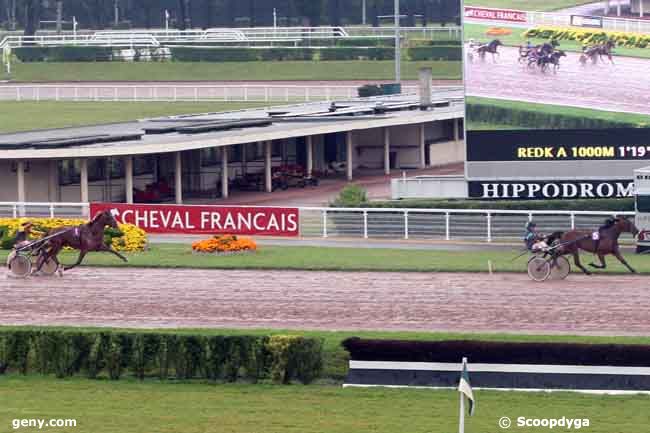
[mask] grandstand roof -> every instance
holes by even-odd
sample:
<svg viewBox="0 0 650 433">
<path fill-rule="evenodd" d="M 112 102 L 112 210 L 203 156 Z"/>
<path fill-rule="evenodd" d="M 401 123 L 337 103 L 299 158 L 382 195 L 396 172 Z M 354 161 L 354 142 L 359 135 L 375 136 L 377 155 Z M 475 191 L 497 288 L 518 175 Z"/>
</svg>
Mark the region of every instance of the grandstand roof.
<svg viewBox="0 0 650 433">
<path fill-rule="evenodd" d="M 215 113 L 173 116 L 129 122 L 4 134 L 0 134 L 0 159 L 39 159 L 93 157 L 136 155 L 171 152 L 323 134 L 420 123 L 464 117 L 463 88 L 434 91 L 432 107 L 425 111 L 420 109 L 418 95 L 401 95 L 339 101 L 334 103 L 323 102 Z"/>
</svg>

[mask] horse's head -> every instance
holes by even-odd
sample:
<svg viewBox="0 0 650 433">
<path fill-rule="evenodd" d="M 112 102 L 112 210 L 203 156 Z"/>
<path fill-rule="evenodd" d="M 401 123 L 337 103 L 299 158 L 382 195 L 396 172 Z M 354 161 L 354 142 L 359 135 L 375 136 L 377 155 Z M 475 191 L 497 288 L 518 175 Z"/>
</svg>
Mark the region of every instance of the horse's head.
<svg viewBox="0 0 650 433">
<path fill-rule="evenodd" d="M 624 217 L 617 217 L 615 221 L 615 227 L 621 232 L 631 233 L 635 238 L 639 232 L 638 228 L 637 228 L 632 220 L 628 218 Z"/>
<path fill-rule="evenodd" d="M 493 42 L 494 46 L 503 46 L 503 43 L 499 40 L 501 39 L 495 39 Z"/>
<path fill-rule="evenodd" d="M 109 226 L 116 229 L 118 228 L 118 224 L 111 211 L 105 210 L 95 215 L 91 222 L 91 226 L 93 224 L 101 225 L 101 227 Z"/>
</svg>

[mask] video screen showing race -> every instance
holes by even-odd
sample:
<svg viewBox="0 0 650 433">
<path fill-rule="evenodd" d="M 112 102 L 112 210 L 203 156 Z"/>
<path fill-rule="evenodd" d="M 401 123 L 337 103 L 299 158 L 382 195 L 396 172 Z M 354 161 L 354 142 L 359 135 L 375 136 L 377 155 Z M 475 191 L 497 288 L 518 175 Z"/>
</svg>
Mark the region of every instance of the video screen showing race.
<svg viewBox="0 0 650 433">
<path fill-rule="evenodd" d="M 551 12 L 534 12 L 543 8 L 540 1 L 512 2 L 522 9 L 503 9 L 503 3 L 496 0 L 484 0 L 464 6 L 464 67 L 467 102 L 467 130 L 555 129 L 598 129 L 647 127 L 650 123 L 650 21 L 636 18 L 632 15 L 622 18 L 617 17 L 617 7 L 613 2 L 608 14 L 592 16 L 588 7 L 573 7 Z M 632 14 L 632 9 L 625 9 L 625 13 Z"/>
</svg>

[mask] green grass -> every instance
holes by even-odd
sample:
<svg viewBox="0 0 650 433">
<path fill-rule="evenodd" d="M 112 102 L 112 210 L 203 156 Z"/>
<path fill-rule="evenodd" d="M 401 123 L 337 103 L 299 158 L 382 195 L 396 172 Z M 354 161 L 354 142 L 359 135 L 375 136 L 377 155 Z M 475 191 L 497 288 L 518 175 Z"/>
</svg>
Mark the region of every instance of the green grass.
<svg viewBox="0 0 650 433">
<path fill-rule="evenodd" d="M 477 97 L 466 97 L 466 103 L 470 104 L 475 103 L 487 104 L 516 110 L 533 111 L 543 113 L 558 115 L 566 115 L 624 123 L 635 123 L 641 125 L 650 125 L 650 116 L 640 114 L 624 113 L 600 110 L 561 106 L 515 101 Z M 476 129 L 485 124 L 469 122 L 474 125 L 468 129 Z M 487 124 L 488 128 L 497 128 L 497 125 Z M 498 126 L 507 127 L 503 124 Z M 518 128 L 517 124 L 513 126 Z"/>
<path fill-rule="evenodd" d="M 527 29 L 517 27 L 499 26 L 500 27 L 512 29 L 512 34 L 509 35 L 497 36 L 505 45 L 514 46 L 524 45 L 528 39 L 534 44 L 539 44 L 547 40 L 540 38 L 526 38 L 522 35 Z M 497 37 L 486 35 L 485 31 L 496 26 L 489 25 L 471 24 L 464 24 L 464 36 L 465 40 L 472 39 L 486 42 Z M 625 47 L 615 47 L 614 53 L 616 55 L 645 58 L 650 58 L 650 49 L 633 48 Z M 577 41 L 561 40 L 559 48 L 565 51 L 574 52 L 581 52 L 583 45 Z"/>
<path fill-rule="evenodd" d="M 21 82 L 32 81 L 44 82 L 57 81 L 209 81 L 270 80 L 306 81 L 321 80 L 390 80 L 394 78 L 394 61 L 329 61 L 325 62 L 307 61 L 287 61 L 285 62 L 168 62 L 164 63 L 150 62 L 135 63 L 117 62 L 45 63 L 18 63 L 13 66 L 13 80 Z M 403 62 L 402 67 L 403 79 L 418 79 L 418 69 L 425 66 L 432 67 L 435 79 L 461 79 L 461 61 L 423 61 L 421 62 Z"/>
<path fill-rule="evenodd" d="M 124 263 L 114 256 L 100 253 L 89 253 L 84 262 L 88 266 L 182 268 L 311 270 L 344 271 L 442 272 L 486 272 L 488 260 L 492 261 L 494 267 L 497 272 L 525 272 L 527 257 L 512 261 L 514 256 L 520 253 L 519 247 L 513 247 L 512 251 L 489 250 L 485 251 L 437 251 L 373 248 L 364 249 L 332 247 L 278 246 L 263 246 L 256 254 L 224 256 L 193 254 L 189 245 L 179 244 L 153 244 L 148 252 L 127 254 L 130 263 Z M 630 255 L 625 259 L 640 272 L 650 275 L 650 261 L 647 256 Z M 628 272 L 615 259 L 609 258 L 609 266 L 605 273 L 624 273 Z M 76 257 L 76 252 L 60 254 L 61 262 L 72 263 Z M 4 261 L 7 251 L 0 252 L 0 261 Z"/>
<path fill-rule="evenodd" d="M 394 389 L 355 389 L 326 386 L 218 385 L 122 381 L 118 382 L 94 381 L 83 379 L 58 380 L 48 377 L 30 377 L 8 376 L 0 379 L 0 391 L 3 397 L 0 407 L 0 430 L 12 431 L 12 420 L 33 418 L 48 419 L 76 419 L 77 427 L 67 429 L 45 429 L 52 432 L 101 433 L 222 433 L 365 433 L 448 433 L 457 430 L 458 414 L 458 393 L 450 390 Z M 639 433 L 647 427 L 648 396 L 599 396 L 564 393 L 528 393 L 476 391 L 477 411 L 475 416 L 467 419 L 466 433 L 495 433 L 501 431 L 497 424 L 501 416 L 537 418 L 588 418 L 591 426 L 583 430 L 593 433 Z M 540 428 L 513 428 L 516 432 L 539 432 Z M 21 428 L 20 432 L 35 433 L 39 428 Z"/>
<path fill-rule="evenodd" d="M 496 8 L 502 8 L 515 9 L 527 11 L 551 11 L 594 2 L 591 0 L 465 0 L 465 6 L 478 6 Z"/>
<path fill-rule="evenodd" d="M 27 102 L 0 101 L 0 133 L 15 132 L 20 131 L 96 124 L 135 120 L 142 118 L 170 115 L 235 110 L 263 105 L 264 104 L 241 103 L 201 102 L 194 103 L 172 102 L 59 102 L 53 101 Z"/>
</svg>

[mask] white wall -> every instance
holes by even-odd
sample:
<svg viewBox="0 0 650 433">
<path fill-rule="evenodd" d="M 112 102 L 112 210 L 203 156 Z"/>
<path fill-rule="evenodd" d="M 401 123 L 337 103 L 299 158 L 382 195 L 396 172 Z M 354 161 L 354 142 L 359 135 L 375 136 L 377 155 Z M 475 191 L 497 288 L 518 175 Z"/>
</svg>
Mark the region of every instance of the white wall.
<svg viewBox="0 0 650 433">
<path fill-rule="evenodd" d="M 29 166 L 29 170 L 25 172 L 25 187 L 26 193 L 25 200 L 31 202 L 49 202 L 49 163 L 46 161 L 30 161 L 27 165 Z M 0 201 L 18 201 L 17 180 L 17 175 L 15 171 L 11 171 L 11 161 L 0 161 L 0 179 L 2 179 L 0 186 Z"/>
</svg>

